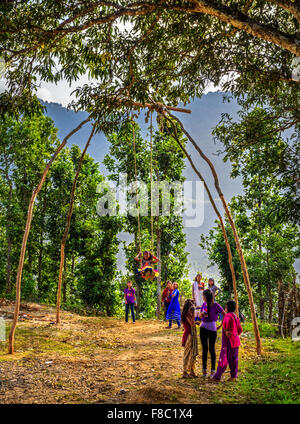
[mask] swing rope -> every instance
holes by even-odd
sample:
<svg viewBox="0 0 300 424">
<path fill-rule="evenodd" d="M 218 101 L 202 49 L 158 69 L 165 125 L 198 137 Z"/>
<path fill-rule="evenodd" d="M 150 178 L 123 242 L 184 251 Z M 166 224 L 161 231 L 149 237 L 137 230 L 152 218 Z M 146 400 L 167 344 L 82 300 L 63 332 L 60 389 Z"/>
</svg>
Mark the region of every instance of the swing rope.
<svg viewBox="0 0 300 424">
<path fill-rule="evenodd" d="M 152 204 L 153 204 L 152 200 L 152 195 L 153 175 L 153 168 L 152 163 L 153 153 L 152 134 L 152 116 L 153 112 L 151 110 L 150 121 L 150 212 L 151 232 L 151 252 L 153 255 L 154 251 L 154 226 L 152 210 Z"/>
<path fill-rule="evenodd" d="M 141 234 L 140 215 L 140 208 L 139 203 L 138 188 L 137 169 L 136 150 L 135 132 L 134 121 L 131 115 L 131 119 L 133 131 L 133 145 L 134 165 L 135 181 L 136 197 L 136 201 L 138 213 L 137 215 L 138 227 L 138 236 L 139 248 L 140 252 L 142 251 L 141 242 Z"/>
</svg>

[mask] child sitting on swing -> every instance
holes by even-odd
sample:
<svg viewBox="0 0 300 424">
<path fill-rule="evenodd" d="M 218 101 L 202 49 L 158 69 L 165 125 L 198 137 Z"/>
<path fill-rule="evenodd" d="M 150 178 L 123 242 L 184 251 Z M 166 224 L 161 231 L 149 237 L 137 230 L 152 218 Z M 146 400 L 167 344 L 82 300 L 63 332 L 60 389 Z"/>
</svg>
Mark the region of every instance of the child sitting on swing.
<svg viewBox="0 0 300 424">
<path fill-rule="evenodd" d="M 137 275 L 147 280 L 147 279 L 151 279 L 151 280 L 155 278 L 159 275 L 158 271 L 156 269 L 155 270 L 153 265 L 158 262 L 159 262 L 159 259 L 150 252 L 149 251 L 145 251 L 142 253 L 141 250 L 135 258 L 135 260 L 140 262 L 140 268 L 137 269 Z"/>
</svg>

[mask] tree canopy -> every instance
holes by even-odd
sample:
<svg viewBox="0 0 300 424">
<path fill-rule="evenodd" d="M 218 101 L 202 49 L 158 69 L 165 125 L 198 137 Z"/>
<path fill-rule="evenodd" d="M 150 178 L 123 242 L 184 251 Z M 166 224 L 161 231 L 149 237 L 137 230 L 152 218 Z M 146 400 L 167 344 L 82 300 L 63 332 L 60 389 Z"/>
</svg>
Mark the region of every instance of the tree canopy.
<svg viewBox="0 0 300 424">
<path fill-rule="evenodd" d="M 190 1 L 167 0 L 137 1 L 119 0 L 115 2 L 94 0 L 57 2 L 33 1 L 14 1 L 1 4 L 0 35 L 1 55 L 7 66 L 6 74 L 9 90 L 1 99 L 7 105 L 22 94 L 26 102 L 40 81 L 57 82 L 62 79 L 75 83 L 81 75 L 88 74 L 91 79 L 90 83 L 76 89 L 76 99 L 72 105 L 77 108 L 88 110 L 96 115 L 107 113 L 113 122 L 119 118 L 118 109 L 123 113 L 133 105 L 129 102 L 120 104 L 120 98 L 144 102 L 152 98 L 167 103 L 186 102 L 196 96 L 200 96 L 209 82 L 240 96 L 247 93 L 247 101 L 251 103 L 263 102 L 271 107 L 270 113 L 277 114 L 289 123 L 299 122 L 298 106 L 299 102 L 299 76 L 296 70 L 300 53 L 298 36 L 300 15 L 299 3 L 289 0 L 232 1 L 222 0 Z"/>
</svg>

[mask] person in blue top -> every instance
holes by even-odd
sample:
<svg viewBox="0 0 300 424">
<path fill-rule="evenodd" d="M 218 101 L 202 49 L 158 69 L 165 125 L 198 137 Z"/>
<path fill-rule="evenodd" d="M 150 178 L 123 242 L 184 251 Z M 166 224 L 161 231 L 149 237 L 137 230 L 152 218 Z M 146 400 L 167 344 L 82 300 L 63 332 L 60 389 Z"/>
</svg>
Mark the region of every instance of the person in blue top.
<svg viewBox="0 0 300 424">
<path fill-rule="evenodd" d="M 172 298 L 170 304 L 167 311 L 166 318 L 169 322 L 169 324 L 167 328 L 172 328 L 172 322 L 174 319 L 177 323 L 179 329 L 181 326 L 180 319 L 181 321 L 181 314 L 179 302 L 179 292 L 178 287 L 179 287 L 177 282 L 173 282 L 173 287 Z"/>
</svg>

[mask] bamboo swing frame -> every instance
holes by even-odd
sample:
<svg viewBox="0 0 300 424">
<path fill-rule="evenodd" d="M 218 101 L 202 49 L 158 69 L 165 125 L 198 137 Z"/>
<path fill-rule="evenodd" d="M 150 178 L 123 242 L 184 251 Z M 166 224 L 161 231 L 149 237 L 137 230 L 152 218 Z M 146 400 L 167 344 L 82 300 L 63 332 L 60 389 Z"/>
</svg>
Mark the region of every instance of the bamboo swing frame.
<svg viewBox="0 0 300 424">
<path fill-rule="evenodd" d="M 185 113 L 192 113 L 189 109 L 167 106 L 156 102 L 142 104 L 127 98 L 118 98 L 113 100 L 120 104 L 130 105 L 134 108 L 148 108 L 151 112 L 155 111 L 164 118 L 171 122 L 176 132 L 176 127 L 173 121 L 177 121 L 183 132 L 188 138 L 203 159 L 208 163 L 215 182 L 215 187 L 218 193 L 232 229 L 243 273 L 244 282 L 247 290 L 256 342 L 257 355 L 261 355 L 261 342 L 250 281 L 246 264 L 235 225 L 222 191 L 221 191 L 217 174 L 213 165 L 197 144 L 186 130 L 180 120 L 176 117 L 172 115 L 170 111 Z M 40 180 L 33 192 L 29 204 L 27 214 L 27 218 L 22 243 L 17 274 L 16 289 L 16 300 L 13 320 L 9 336 L 9 353 L 13 355 L 14 351 L 15 332 L 19 315 L 20 308 L 22 275 L 28 238 L 30 231 L 33 213 L 34 204 L 37 197 L 42 188 L 51 165 L 65 146 L 69 138 L 91 120 L 90 115 L 67 135 L 57 149 L 44 169 Z M 220 213 L 216 207 L 215 203 L 206 183 L 201 174 L 197 169 L 186 151 L 180 142 L 175 131 L 176 136 L 175 138 L 178 144 L 183 151 L 197 175 L 203 182 L 214 210 L 219 219 L 228 253 L 228 258 L 231 271 L 234 288 L 234 295 L 237 303 L 238 301 L 234 269 L 232 263 L 232 256 L 224 224 Z M 73 207 L 76 184 L 84 156 L 94 132 L 95 124 L 94 124 L 92 133 L 82 154 L 73 184 L 72 191 L 70 197 L 70 205 L 67 217 L 67 222 L 61 246 L 61 258 L 60 269 L 64 254 L 65 242 L 63 245 L 64 235 L 66 243 Z M 57 305 L 57 323 L 59 323 L 60 297 L 61 285 L 63 274 L 61 271 L 58 284 Z M 151 121 L 151 138 L 152 136 L 152 119 Z"/>
</svg>

